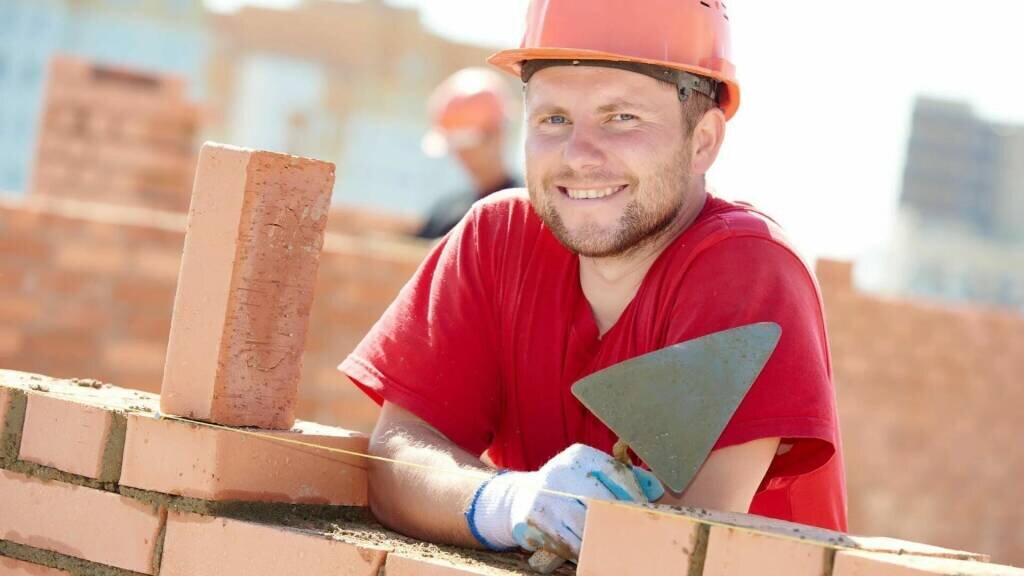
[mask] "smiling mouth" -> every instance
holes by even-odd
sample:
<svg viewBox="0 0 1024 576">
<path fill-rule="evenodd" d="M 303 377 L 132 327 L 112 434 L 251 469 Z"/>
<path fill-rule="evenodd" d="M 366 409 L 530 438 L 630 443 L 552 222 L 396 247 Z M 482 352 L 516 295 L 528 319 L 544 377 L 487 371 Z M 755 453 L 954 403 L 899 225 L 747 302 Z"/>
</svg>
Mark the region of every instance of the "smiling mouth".
<svg viewBox="0 0 1024 576">
<path fill-rule="evenodd" d="M 557 187 L 560 192 L 575 200 L 592 199 L 602 199 L 625 189 L 628 185 L 619 185 L 619 186 L 596 188 L 569 188 L 561 186 Z"/>
</svg>

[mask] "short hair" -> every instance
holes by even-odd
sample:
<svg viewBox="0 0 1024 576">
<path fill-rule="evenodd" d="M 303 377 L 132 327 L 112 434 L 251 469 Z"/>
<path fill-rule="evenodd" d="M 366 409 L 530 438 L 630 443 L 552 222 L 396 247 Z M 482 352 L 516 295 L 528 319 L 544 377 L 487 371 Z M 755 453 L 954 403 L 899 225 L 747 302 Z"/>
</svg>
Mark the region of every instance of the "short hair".
<svg viewBox="0 0 1024 576">
<path fill-rule="evenodd" d="M 681 104 L 682 114 L 686 137 L 690 137 L 696 126 L 706 113 L 718 105 L 715 101 L 703 94 L 691 91 L 688 97 Z"/>
</svg>

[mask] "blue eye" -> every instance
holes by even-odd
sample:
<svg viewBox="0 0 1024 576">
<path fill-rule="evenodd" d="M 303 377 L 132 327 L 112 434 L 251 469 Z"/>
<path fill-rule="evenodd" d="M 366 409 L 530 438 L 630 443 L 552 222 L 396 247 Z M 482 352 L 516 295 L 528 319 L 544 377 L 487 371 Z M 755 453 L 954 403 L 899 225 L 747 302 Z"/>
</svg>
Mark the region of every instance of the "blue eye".
<svg viewBox="0 0 1024 576">
<path fill-rule="evenodd" d="M 562 115 L 553 115 L 549 116 L 543 120 L 544 123 L 555 124 L 568 124 L 568 118 Z"/>
<path fill-rule="evenodd" d="M 620 113 L 612 116 L 612 120 L 627 121 L 638 120 L 638 117 L 632 114 L 626 113 Z"/>
</svg>

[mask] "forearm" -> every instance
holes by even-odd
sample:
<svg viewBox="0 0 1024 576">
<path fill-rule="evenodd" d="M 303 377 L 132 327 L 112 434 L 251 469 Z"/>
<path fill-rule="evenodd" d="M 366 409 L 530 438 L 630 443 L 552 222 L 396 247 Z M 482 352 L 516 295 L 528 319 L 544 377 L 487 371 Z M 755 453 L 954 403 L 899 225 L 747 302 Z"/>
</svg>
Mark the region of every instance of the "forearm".
<svg viewBox="0 0 1024 576">
<path fill-rule="evenodd" d="M 370 462 L 370 506 L 376 517 L 385 525 L 409 536 L 428 541 L 470 547 L 481 547 L 468 528 L 464 515 L 477 489 L 493 472 L 476 457 L 461 449 L 431 427 L 415 418 L 395 418 L 396 414 L 412 416 L 394 406 L 386 406 L 384 415 L 389 416 L 374 432 L 370 445 L 372 455 L 409 463 L 415 465 L 405 465 L 374 460 Z"/>
<path fill-rule="evenodd" d="M 669 491 L 656 503 L 666 505 L 687 506 L 734 512 L 746 513 L 779 445 L 779 438 L 766 438 L 717 450 L 711 453 L 694 479 L 682 494 L 674 494 Z"/>
</svg>

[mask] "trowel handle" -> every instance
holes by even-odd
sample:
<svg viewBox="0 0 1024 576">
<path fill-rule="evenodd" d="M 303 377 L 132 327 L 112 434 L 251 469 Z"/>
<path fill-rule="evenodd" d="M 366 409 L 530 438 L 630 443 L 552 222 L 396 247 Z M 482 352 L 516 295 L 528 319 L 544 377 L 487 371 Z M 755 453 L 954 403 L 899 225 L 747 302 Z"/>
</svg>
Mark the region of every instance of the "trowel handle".
<svg viewBox="0 0 1024 576">
<path fill-rule="evenodd" d="M 629 447 L 627 443 L 621 439 L 618 439 L 613 447 L 612 454 L 615 459 L 624 464 L 632 466 L 632 461 L 629 455 Z"/>
<path fill-rule="evenodd" d="M 549 574 L 553 572 L 566 562 L 566 559 L 546 550 L 541 549 L 535 552 L 529 559 L 528 564 L 535 572 L 542 574 Z"/>
</svg>

